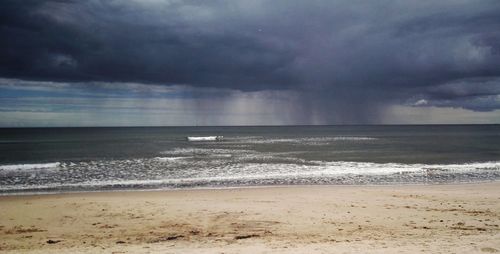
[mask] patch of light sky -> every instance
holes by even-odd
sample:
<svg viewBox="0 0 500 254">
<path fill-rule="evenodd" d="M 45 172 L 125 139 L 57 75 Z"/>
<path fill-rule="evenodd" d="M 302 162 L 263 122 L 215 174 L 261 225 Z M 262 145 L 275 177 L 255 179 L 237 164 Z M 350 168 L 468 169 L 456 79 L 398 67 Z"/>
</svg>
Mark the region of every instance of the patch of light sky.
<svg viewBox="0 0 500 254">
<path fill-rule="evenodd" d="M 17 80 L 18 79 L 0 79 L 0 127 L 47 126 L 144 126 L 227 125 L 282 125 L 305 124 L 325 124 L 317 114 L 304 108 L 300 96 L 296 91 L 282 90 L 244 91 L 209 88 L 203 89 L 180 85 L 167 86 L 132 83 L 108 83 L 104 82 L 84 83 L 73 83 Z M 437 107 L 423 103 L 417 103 L 413 105 L 396 105 L 388 106 L 382 116 L 382 122 L 391 124 L 438 123 L 500 123 L 500 110 L 485 112 L 476 112 L 461 108 Z"/>
</svg>

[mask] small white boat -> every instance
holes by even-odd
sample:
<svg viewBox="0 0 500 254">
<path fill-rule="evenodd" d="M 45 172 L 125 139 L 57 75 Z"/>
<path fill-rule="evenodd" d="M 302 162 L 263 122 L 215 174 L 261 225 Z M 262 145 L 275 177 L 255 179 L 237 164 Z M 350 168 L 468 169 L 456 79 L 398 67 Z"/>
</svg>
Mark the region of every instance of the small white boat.
<svg viewBox="0 0 500 254">
<path fill-rule="evenodd" d="M 189 137 L 188 135 L 187 140 L 190 141 L 221 141 L 223 140 L 223 136 L 206 136 L 200 137 L 202 136 L 196 137 Z"/>
</svg>

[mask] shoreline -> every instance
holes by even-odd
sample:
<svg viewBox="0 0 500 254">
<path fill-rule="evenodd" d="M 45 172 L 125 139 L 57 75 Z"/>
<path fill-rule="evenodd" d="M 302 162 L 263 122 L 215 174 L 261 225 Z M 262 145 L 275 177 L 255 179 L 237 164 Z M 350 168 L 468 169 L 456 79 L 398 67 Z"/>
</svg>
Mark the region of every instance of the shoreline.
<svg viewBox="0 0 500 254">
<path fill-rule="evenodd" d="M 420 183 L 378 184 L 301 184 L 267 185 L 232 186 L 216 187 L 195 187 L 177 188 L 137 189 L 127 189 L 105 190 L 73 191 L 62 191 L 58 192 L 54 191 L 40 192 L 27 192 L 5 193 L 0 193 L 0 197 L 19 196 L 32 196 L 55 195 L 76 194 L 95 193 L 136 192 L 173 192 L 177 191 L 216 190 L 248 189 L 261 189 L 284 188 L 307 187 L 339 187 L 343 186 L 350 187 L 367 187 L 400 186 L 443 186 L 466 185 L 484 184 L 493 183 L 500 183 L 500 179 L 493 179 L 495 180 L 490 180 L 467 182 L 453 182 L 449 183 L 445 182 L 429 183 Z"/>
<path fill-rule="evenodd" d="M 410 185 L 303 185 L 218 189 L 190 189 L 67 193 L 46 195 L 22 195 L 0 196 L 0 251 L 10 253 L 144 253 L 184 253 L 188 252 L 207 253 L 259 253 L 263 252 L 292 253 L 359 252 L 390 253 L 440 252 L 449 253 L 480 253 L 500 251 L 500 181 L 482 183 Z"/>
</svg>

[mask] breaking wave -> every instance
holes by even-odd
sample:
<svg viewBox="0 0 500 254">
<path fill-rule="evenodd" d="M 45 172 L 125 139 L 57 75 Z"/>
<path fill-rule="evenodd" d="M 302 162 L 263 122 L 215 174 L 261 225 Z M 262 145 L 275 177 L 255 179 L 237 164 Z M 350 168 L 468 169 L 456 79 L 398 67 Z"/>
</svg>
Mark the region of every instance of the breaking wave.
<svg viewBox="0 0 500 254">
<path fill-rule="evenodd" d="M 495 177 L 500 177 L 500 161 L 454 164 L 419 164 L 385 163 L 340 161 L 333 162 L 294 160 L 290 158 L 286 163 L 269 163 L 247 162 L 244 156 L 232 163 L 228 163 L 227 159 L 217 159 L 205 160 L 194 157 L 161 157 L 125 160 L 98 161 L 71 163 L 55 163 L 11 165 L 0 166 L 1 170 L 10 170 L 50 168 L 61 168 L 48 179 L 42 171 L 27 172 L 27 176 L 33 178 L 33 172 L 37 173 L 49 180 L 44 182 L 39 180 L 31 182 L 27 179 L 15 182 L 7 182 L 3 181 L 0 185 L 0 192 L 48 190 L 79 190 L 158 188 L 187 188 L 209 186 L 269 185 L 281 184 L 360 184 L 369 183 L 375 180 L 385 182 L 401 181 L 411 183 L 423 178 L 449 179 L 453 175 L 467 174 L 470 179 L 471 172 L 478 175 L 485 174 Z M 218 154 L 228 152 L 221 149 Z"/>
<path fill-rule="evenodd" d="M 62 164 L 58 162 L 53 162 L 55 163 L 44 163 L 30 164 L 26 164 L 6 165 L 0 165 L 0 171 L 7 171 L 26 170 L 47 169 L 52 168 L 57 168 Z"/>
<path fill-rule="evenodd" d="M 379 139 L 374 137 L 360 136 L 344 136 L 322 137 L 314 137 L 292 138 L 274 138 L 254 136 L 248 137 L 239 137 L 229 138 L 224 141 L 228 143 L 234 142 L 236 143 L 259 144 L 267 144 L 284 143 L 299 144 L 314 145 L 327 144 L 331 142 L 340 141 L 373 141 Z"/>
</svg>

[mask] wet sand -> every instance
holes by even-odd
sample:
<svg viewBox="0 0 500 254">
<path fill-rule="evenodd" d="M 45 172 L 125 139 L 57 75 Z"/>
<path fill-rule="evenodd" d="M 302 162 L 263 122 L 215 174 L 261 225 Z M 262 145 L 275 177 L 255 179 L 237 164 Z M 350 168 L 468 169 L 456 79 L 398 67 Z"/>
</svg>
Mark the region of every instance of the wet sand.
<svg viewBox="0 0 500 254">
<path fill-rule="evenodd" d="M 410 186 L 312 186 L 206 190 L 117 192 L 89 193 L 0 197 L 0 252 L 11 253 L 250 253 L 347 253 L 353 252 L 372 253 L 491 253 L 500 251 L 500 182 L 475 184 Z"/>
</svg>

